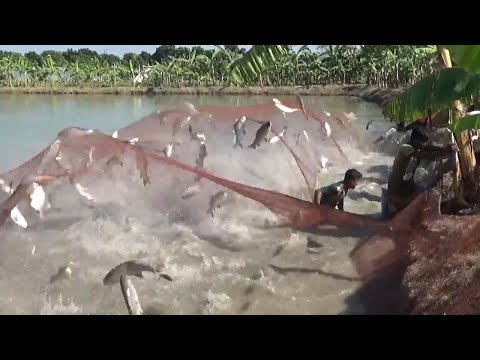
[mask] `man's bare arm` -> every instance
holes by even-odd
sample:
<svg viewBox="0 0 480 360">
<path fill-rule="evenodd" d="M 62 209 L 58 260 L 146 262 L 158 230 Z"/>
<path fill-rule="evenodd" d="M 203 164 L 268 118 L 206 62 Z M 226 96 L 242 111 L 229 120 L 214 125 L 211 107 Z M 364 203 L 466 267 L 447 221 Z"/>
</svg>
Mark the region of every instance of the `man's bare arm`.
<svg viewBox="0 0 480 360">
<path fill-rule="evenodd" d="M 320 204 L 321 199 L 322 195 L 322 193 L 320 189 L 316 189 L 314 192 L 314 201 L 312 201 L 316 204 Z"/>
</svg>

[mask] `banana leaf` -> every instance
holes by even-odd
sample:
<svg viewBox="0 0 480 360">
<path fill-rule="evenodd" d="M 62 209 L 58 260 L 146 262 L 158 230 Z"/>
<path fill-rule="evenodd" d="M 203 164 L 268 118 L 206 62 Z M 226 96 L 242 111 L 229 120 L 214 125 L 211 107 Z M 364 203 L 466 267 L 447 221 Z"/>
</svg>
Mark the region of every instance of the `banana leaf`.
<svg viewBox="0 0 480 360">
<path fill-rule="evenodd" d="M 245 84 L 246 82 L 256 80 L 263 71 L 276 62 L 280 60 L 281 57 L 290 51 L 290 45 L 254 45 L 251 49 L 244 54 L 241 58 L 232 63 L 232 78 L 239 84 Z"/>
<path fill-rule="evenodd" d="M 460 133 L 465 130 L 480 129 L 480 114 L 476 114 L 478 115 L 468 115 L 457 120 L 451 124 L 450 123 L 449 128 L 452 132 L 456 133 Z"/>
<path fill-rule="evenodd" d="M 463 67 L 467 71 L 478 74 L 480 74 L 480 45 L 439 45 L 449 50 L 451 56 L 454 60 L 457 65 Z"/>
<path fill-rule="evenodd" d="M 453 67 L 441 69 L 432 74 L 425 77 L 398 95 L 393 99 L 387 103 L 384 109 L 384 114 L 391 119 L 398 121 L 414 121 L 420 118 L 428 116 L 430 110 L 432 114 L 444 109 L 452 107 L 456 100 L 468 103 L 472 102 L 473 98 L 479 96 L 480 92 L 480 75 L 475 74 L 467 71 L 461 67 Z"/>
</svg>

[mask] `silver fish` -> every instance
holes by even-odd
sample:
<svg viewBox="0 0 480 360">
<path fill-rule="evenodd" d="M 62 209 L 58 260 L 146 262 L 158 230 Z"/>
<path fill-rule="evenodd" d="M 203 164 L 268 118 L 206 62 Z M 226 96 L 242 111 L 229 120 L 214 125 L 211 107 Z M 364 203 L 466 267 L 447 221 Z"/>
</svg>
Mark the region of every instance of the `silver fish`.
<svg viewBox="0 0 480 360">
<path fill-rule="evenodd" d="M 173 143 L 168 144 L 164 149 L 163 152 L 164 153 L 166 157 L 171 157 L 173 149 Z"/>
<path fill-rule="evenodd" d="M 138 277 L 143 279 L 143 271 L 155 273 L 159 272 L 149 265 L 135 260 L 131 260 L 120 264 L 108 272 L 106 276 L 104 277 L 103 282 L 104 285 L 111 285 L 115 284 L 119 282 L 122 275 L 130 275 Z M 165 274 L 160 274 L 160 276 L 172 282 L 172 278 Z"/>
<path fill-rule="evenodd" d="M 91 147 L 90 148 L 88 157 L 88 161 L 86 165 L 88 167 L 92 166 L 94 160 L 93 157 L 93 153 L 95 149 L 95 147 L 93 146 Z"/>
<path fill-rule="evenodd" d="M 269 143 L 275 143 L 279 141 L 285 134 L 287 129 L 287 126 L 285 126 L 281 132 L 277 135 L 273 136 L 269 141 Z"/>
<path fill-rule="evenodd" d="M 236 120 L 233 126 L 234 142 L 234 149 L 238 146 L 242 148 L 243 148 L 243 143 L 242 145 L 241 141 L 244 135 L 246 135 L 245 122 L 246 124 L 246 117 L 242 115 L 242 118 Z"/>
<path fill-rule="evenodd" d="M 196 163 L 199 168 L 203 168 L 204 166 L 204 160 L 207 155 L 207 152 L 205 144 L 202 143 L 199 151 L 198 158 L 196 159 Z"/>
<path fill-rule="evenodd" d="M 193 185 L 189 186 L 186 190 L 182 195 L 182 199 L 187 199 L 193 196 L 199 192 L 200 192 L 200 184 L 196 183 Z"/>
<path fill-rule="evenodd" d="M 59 268 L 56 274 L 52 275 L 50 278 L 50 283 L 52 283 L 56 281 L 61 280 L 69 279 L 71 276 L 72 272 L 69 266 L 63 266 Z"/>
<path fill-rule="evenodd" d="M 145 315 L 143 311 L 135 288 L 130 278 L 125 275 L 120 275 L 120 285 L 123 297 L 130 315 Z"/>
<path fill-rule="evenodd" d="M 210 214 L 213 218 L 215 213 L 217 209 L 221 207 L 222 202 L 226 199 L 227 195 L 228 194 L 224 191 L 219 191 L 210 198 L 209 207 L 208 211 L 207 209 L 207 214 Z"/>
<path fill-rule="evenodd" d="M 195 141 L 199 141 L 202 144 L 204 144 L 206 140 L 206 138 L 204 134 L 203 133 L 199 133 L 193 132 L 192 126 L 190 124 L 189 127 L 189 132 L 191 139 Z"/>
<path fill-rule="evenodd" d="M 270 121 L 267 121 L 257 130 L 254 142 L 248 147 L 254 149 L 258 147 L 261 143 L 263 141 L 267 141 L 267 136 L 271 129 L 272 125 Z"/>
</svg>

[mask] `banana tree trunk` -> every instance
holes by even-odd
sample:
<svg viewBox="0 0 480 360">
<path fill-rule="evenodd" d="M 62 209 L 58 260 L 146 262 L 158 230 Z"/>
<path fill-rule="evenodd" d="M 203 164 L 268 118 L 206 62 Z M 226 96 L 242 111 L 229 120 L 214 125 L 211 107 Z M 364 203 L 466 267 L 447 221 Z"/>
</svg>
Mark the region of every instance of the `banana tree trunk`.
<svg viewBox="0 0 480 360">
<path fill-rule="evenodd" d="M 470 135 L 468 131 L 464 131 L 454 137 L 459 148 L 458 159 L 454 173 L 453 183 L 456 201 L 461 204 L 468 200 L 473 200 L 472 196 L 477 190 L 477 186 L 475 186 L 475 181 L 474 172 L 476 164 L 476 160 L 471 143 Z M 452 67 L 450 55 L 448 50 L 437 46 L 437 54 L 441 65 L 445 67 Z M 455 121 L 465 115 L 462 104 L 458 101 L 456 101 L 452 110 L 452 121 Z"/>
</svg>

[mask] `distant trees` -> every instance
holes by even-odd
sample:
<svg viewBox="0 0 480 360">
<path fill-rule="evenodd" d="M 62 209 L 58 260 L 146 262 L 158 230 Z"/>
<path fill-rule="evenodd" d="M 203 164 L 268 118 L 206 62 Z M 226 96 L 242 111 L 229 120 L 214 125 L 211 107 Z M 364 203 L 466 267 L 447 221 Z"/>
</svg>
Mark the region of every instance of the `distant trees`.
<svg viewBox="0 0 480 360">
<path fill-rule="evenodd" d="M 68 50 L 63 52 L 50 50 L 41 53 L 29 52 L 24 55 L 0 50 L 0 86 L 129 86 L 133 84 L 145 86 L 221 86 L 230 85 L 271 86 L 283 86 L 325 84 L 372 84 L 383 87 L 414 83 L 418 79 L 432 71 L 436 56 L 426 46 L 402 45 L 371 45 L 359 46 L 337 45 L 319 45 L 316 52 L 305 46 L 295 52 L 290 45 L 270 46 L 256 45 L 248 52 L 237 45 L 220 45 L 208 50 L 198 46 L 190 48 L 172 45 L 161 45 L 151 54 L 144 51 L 139 54 L 128 53 L 120 57 L 110 54 L 100 54 L 90 49 Z"/>
</svg>

